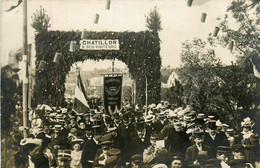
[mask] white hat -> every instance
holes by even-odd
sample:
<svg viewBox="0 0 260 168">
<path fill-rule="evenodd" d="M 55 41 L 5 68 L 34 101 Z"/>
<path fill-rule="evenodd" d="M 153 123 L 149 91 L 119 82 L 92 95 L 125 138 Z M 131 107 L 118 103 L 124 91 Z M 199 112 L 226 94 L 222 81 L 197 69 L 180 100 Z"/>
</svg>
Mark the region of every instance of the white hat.
<svg viewBox="0 0 260 168">
<path fill-rule="evenodd" d="M 42 144 L 42 140 L 37 138 L 25 138 L 20 141 L 20 145 L 23 146 L 29 144 L 41 145 Z"/>
<path fill-rule="evenodd" d="M 153 168 L 168 168 L 167 165 L 163 164 L 157 164 L 152 167 Z"/>
<path fill-rule="evenodd" d="M 222 125 L 221 121 L 219 120 L 216 121 L 216 126 L 221 127 Z"/>
<path fill-rule="evenodd" d="M 147 115 L 145 118 L 145 122 L 149 122 L 153 120 L 154 119 L 154 115 Z"/>
</svg>

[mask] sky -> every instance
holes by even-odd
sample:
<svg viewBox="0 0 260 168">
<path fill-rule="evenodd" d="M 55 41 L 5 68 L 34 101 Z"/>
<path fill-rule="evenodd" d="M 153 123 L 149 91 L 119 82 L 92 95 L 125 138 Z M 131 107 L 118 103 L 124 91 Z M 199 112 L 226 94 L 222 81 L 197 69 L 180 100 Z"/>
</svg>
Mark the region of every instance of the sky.
<svg viewBox="0 0 260 168">
<path fill-rule="evenodd" d="M 28 42 L 33 44 L 34 34 L 34 30 L 30 25 L 32 20 L 31 17 L 34 12 L 42 6 L 51 18 L 51 26 L 49 30 L 56 30 L 73 31 L 86 29 L 92 31 L 114 31 L 118 32 L 127 31 L 135 31 L 135 32 L 147 30 L 146 26 L 145 15 L 156 6 L 161 16 L 163 30 L 158 33 L 161 40 L 161 50 L 160 54 L 162 59 L 162 66 L 168 66 L 175 68 L 180 66 L 181 42 L 195 38 L 199 38 L 206 39 L 209 33 L 214 31 L 214 27 L 218 25 L 218 17 L 223 18 L 228 5 L 230 5 L 231 0 L 193 0 L 192 8 L 187 6 L 187 0 L 111 0 L 110 10 L 105 10 L 106 0 L 28 0 Z M 7 64 L 8 60 L 8 53 L 12 50 L 17 49 L 22 47 L 22 32 L 23 28 L 22 23 L 22 4 L 10 12 L 5 12 L 10 6 L 14 5 L 18 2 L 14 0 L 1 0 L 1 66 Z M 84 70 L 91 70 L 95 68 L 111 66 L 111 61 L 107 61 L 95 62 L 88 60 L 83 63 L 77 64 Z M 223 64 L 229 64 L 236 59 L 226 48 L 216 47 L 216 55 L 221 58 Z M 200 22 L 201 13 L 207 13 L 206 23 Z M 124 63 L 116 61 L 114 67 L 125 67 Z M 98 25 L 93 22 L 96 14 L 100 15 Z"/>
</svg>

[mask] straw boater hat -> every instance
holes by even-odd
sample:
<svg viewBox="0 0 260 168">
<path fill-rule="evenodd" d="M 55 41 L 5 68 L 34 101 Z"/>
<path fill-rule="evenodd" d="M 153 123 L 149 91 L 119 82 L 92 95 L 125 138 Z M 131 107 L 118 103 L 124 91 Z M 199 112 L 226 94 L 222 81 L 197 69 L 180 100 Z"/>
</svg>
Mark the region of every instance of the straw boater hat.
<svg viewBox="0 0 260 168">
<path fill-rule="evenodd" d="M 75 139 L 71 141 L 73 142 L 72 143 L 73 145 L 77 143 L 80 144 L 81 144 L 85 141 L 82 139 Z"/>
<path fill-rule="evenodd" d="M 60 160 L 71 160 L 71 151 L 69 150 L 58 150 L 58 154 L 57 159 Z"/>
</svg>

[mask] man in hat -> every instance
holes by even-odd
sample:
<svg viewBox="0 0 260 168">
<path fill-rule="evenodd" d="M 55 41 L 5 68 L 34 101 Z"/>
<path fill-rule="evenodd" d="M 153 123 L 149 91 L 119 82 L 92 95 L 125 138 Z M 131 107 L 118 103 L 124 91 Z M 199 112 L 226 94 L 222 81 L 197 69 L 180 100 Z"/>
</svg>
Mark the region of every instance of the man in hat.
<svg viewBox="0 0 260 168">
<path fill-rule="evenodd" d="M 132 155 L 137 154 L 143 154 L 144 149 L 145 149 L 150 146 L 150 138 L 148 134 L 147 133 L 145 126 L 144 119 L 139 119 L 137 125 L 136 129 L 136 133 L 134 135 L 131 140 L 131 146 L 132 148 L 131 153 Z"/>
<path fill-rule="evenodd" d="M 165 148 L 157 146 L 156 141 L 163 140 L 163 139 L 160 134 L 159 132 L 154 132 L 151 134 L 150 141 L 151 145 L 147 148 L 144 150 L 143 155 L 143 160 L 144 164 L 151 164 L 156 162 L 156 154 L 163 150 Z"/>
<path fill-rule="evenodd" d="M 57 168 L 70 168 L 71 157 L 70 152 L 69 150 L 60 150 L 58 151 L 57 164 Z"/>
<path fill-rule="evenodd" d="M 171 164 L 171 168 L 183 168 L 183 158 L 177 155 L 173 156 L 173 159 Z"/>
<path fill-rule="evenodd" d="M 208 133 L 205 134 L 204 141 L 205 145 L 209 146 L 211 150 L 213 155 L 216 156 L 217 150 L 217 146 L 229 146 L 229 144 L 227 138 L 225 134 L 218 134 L 216 128 L 217 130 L 216 122 L 214 121 L 210 122 L 209 121 L 208 129 Z"/>
<path fill-rule="evenodd" d="M 132 156 L 131 155 L 131 160 L 130 164 L 131 168 L 141 168 L 143 164 L 143 158 L 142 154 L 136 154 Z"/>
<path fill-rule="evenodd" d="M 100 143 L 101 147 L 101 148 L 97 150 L 94 161 L 94 163 L 99 163 L 105 165 L 105 162 L 108 157 L 109 157 L 108 153 L 107 153 L 110 148 L 111 150 L 112 142 L 112 141 L 107 140 L 105 141 L 104 141 Z"/>
<path fill-rule="evenodd" d="M 122 149 L 121 147 L 122 153 L 122 160 L 125 161 L 129 161 L 131 154 L 130 156 L 131 144 L 131 139 L 133 136 L 135 132 L 135 127 L 133 123 L 131 123 L 130 116 L 130 114 L 129 113 L 125 113 L 123 117 L 123 122 L 119 125 L 118 130 L 118 135 L 122 140 Z"/>
<path fill-rule="evenodd" d="M 209 159 L 212 155 L 209 147 L 203 144 L 204 140 L 204 132 L 198 131 L 194 131 L 192 135 L 192 137 L 194 141 L 194 145 L 193 145 L 188 148 L 187 147 L 185 158 L 185 162 L 188 167 L 190 167 L 203 166 L 203 165 L 207 159 Z"/>
<path fill-rule="evenodd" d="M 221 161 L 220 163 L 221 167 L 225 168 L 229 168 L 230 167 L 227 163 L 229 160 L 230 152 L 230 148 L 226 146 L 218 146 L 217 149 L 217 153 L 216 158 Z"/>
<path fill-rule="evenodd" d="M 164 126 L 168 124 L 167 121 L 167 120 L 166 116 L 164 112 L 162 112 L 158 114 L 158 118 L 156 122 L 154 124 L 154 131 L 162 132 L 160 131 L 162 130 Z"/>
<path fill-rule="evenodd" d="M 82 152 L 82 157 L 81 161 L 82 165 L 83 168 L 87 168 L 92 167 L 92 163 L 93 165 L 95 155 L 98 148 L 97 144 L 93 137 L 92 132 L 92 130 L 91 125 L 86 125 L 85 133 L 86 133 L 83 139 L 84 139 L 83 147 Z"/>
<path fill-rule="evenodd" d="M 166 146 L 168 150 L 172 153 L 176 155 L 178 155 L 184 158 L 185 156 L 185 152 L 186 150 L 191 144 L 189 137 L 186 133 L 186 132 L 183 131 L 182 127 L 182 123 L 180 122 L 174 122 L 173 125 L 173 129 L 168 130 L 169 132 L 167 133 L 166 142 Z"/>
</svg>

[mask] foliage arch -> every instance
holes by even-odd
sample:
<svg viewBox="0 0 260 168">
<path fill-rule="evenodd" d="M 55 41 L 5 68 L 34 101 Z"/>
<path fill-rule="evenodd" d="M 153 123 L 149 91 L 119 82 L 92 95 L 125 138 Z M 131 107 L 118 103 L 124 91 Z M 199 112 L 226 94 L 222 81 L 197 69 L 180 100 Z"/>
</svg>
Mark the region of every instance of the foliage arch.
<svg viewBox="0 0 260 168">
<path fill-rule="evenodd" d="M 136 80 L 137 102 L 142 105 L 145 103 L 145 92 L 146 76 L 148 83 L 148 103 L 158 103 L 160 100 L 161 84 L 160 80 L 161 74 L 160 70 L 161 66 L 160 47 L 160 40 L 157 32 L 146 31 L 136 32 L 94 32 L 88 31 L 87 34 L 86 39 L 118 39 L 120 44 L 120 50 L 116 51 L 106 50 L 80 50 L 78 47 L 75 52 L 69 52 L 70 41 L 76 41 L 78 45 L 81 38 L 81 31 L 75 31 L 65 32 L 63 31 L 51 31 L 47 32 L 41 32 L 37 34 L 35 39 L 36 47 L 36 67 L 38 67 L 41 60 L 43 60 L 47 63 L 45 68 L 42 72 L 36 71 L 35 88 L 35 97 L 36 103 L 44 103 L 56 106 L 64 106 L 64 99 L 66 74 L 68 74 L 73 63 L 83 61 L 89 59 L 97 61 L 109 59 L 116 59 L 125 63 L 129 69 L 131 77 Z M 54 64 L 53 59 L 55 52 L 61 53 L 62 57 L 59 64 Z"/>
</svg>

